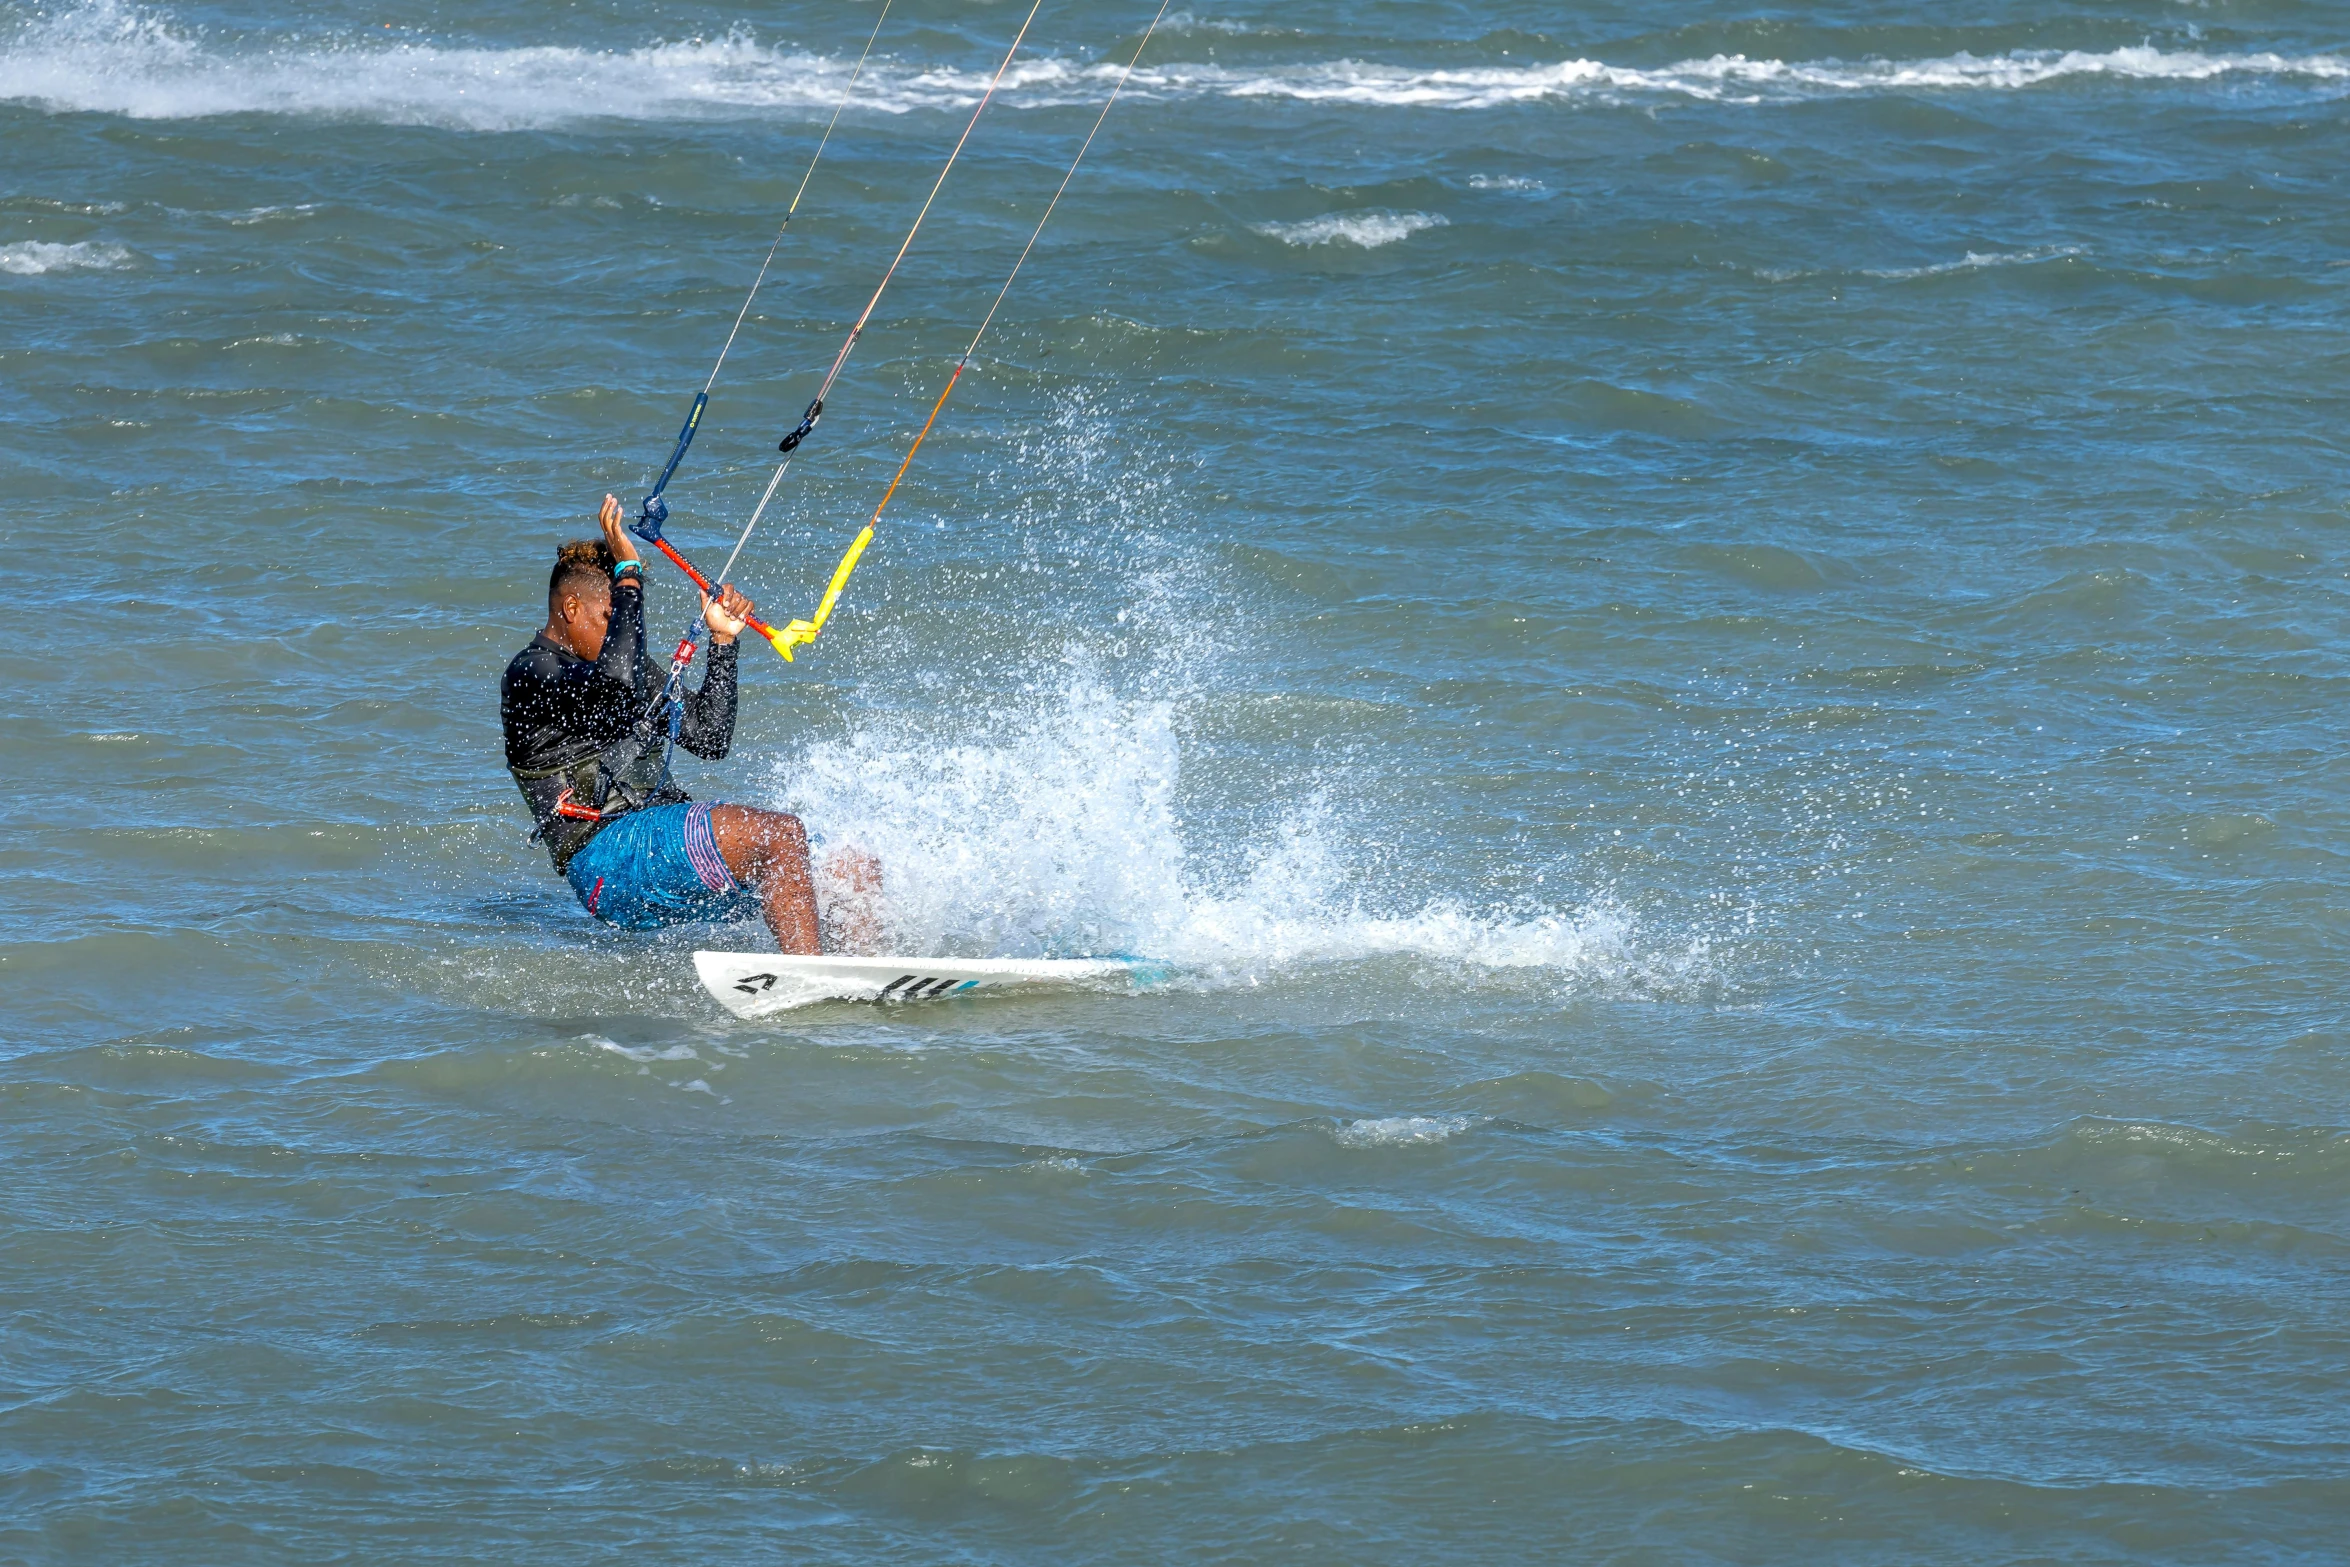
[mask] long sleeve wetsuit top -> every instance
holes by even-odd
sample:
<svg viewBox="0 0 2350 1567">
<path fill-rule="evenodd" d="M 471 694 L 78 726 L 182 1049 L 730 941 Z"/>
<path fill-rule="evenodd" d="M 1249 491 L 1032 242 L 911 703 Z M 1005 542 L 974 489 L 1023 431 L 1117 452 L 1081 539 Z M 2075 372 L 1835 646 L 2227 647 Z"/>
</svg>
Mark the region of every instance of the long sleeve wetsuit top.
<svg viewBox="0 0 2350 1567">
<path fill-rule="evenodd" d="M 511 660 L 502 678 L 501 705 L 507 763 L 535 818 L 559 873 L 602 824 L 556 815 L 556 804 L 568 787 L 578 803 L 593 805 L 596 762 L 605 749 L 629 735 L 637 718 L 661 691 L 667 669 L 646 659 L 642 590 L 626 581 L 613 585 L 610 623 L 599 657 L 591 663 L 541 634 Z M 703 685 L 683 698 L 678 739 L 687 751 L 706 760 L 722 759 L 730 748 L 737 707 L 737 648 L 713 644 Z M 660 767 L 659 745 L 641 762 L 652 790 L 645 806 L 689 800 Z M 653 714 L 656 735 L 667 733 L 670 715 L 666 710 Z"/>
</svg>

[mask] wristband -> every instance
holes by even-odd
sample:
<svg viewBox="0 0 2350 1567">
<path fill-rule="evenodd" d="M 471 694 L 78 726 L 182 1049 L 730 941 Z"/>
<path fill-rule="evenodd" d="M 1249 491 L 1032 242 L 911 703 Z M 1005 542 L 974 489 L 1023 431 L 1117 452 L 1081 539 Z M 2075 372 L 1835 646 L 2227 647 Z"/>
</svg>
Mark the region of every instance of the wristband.
<svg viewBox="0 0 2350 1567">
<path fill-rule="evenodd" d="M 617 583 L 627 572 L 635 571 L 641 579 L 643 572 L 642 561 L 633 559 L 616 561 L 612 569 L 613 578 Z"/>
</svg>

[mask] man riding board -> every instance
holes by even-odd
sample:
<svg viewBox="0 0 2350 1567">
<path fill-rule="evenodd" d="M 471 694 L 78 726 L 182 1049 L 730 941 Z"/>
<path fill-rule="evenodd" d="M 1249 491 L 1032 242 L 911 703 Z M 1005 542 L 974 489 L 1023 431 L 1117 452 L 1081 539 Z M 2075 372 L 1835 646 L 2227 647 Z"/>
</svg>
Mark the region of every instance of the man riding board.
<svg viewBox="0 0 2350 1567">
<path fill-rule="evenodd" d="M 629 930 L 732 917 L 757 907 L 784 954 L 819 953 L 822 933 L 805 829 L 793 815 L 738 805 L 694 803 L 668 776 L 666 742 L 674 715 L 676 742 L 703 760 L 722 760 L 730 749 L 736 715 L 738 638 L 755 606 L 731 585 L 702 603 L 712 646 L 700 690 L 665 691 L 666 669 L 645 657 L 644 566 L 623 526 L 620 503 L 607 494 L 599 516 L 603 537 L 562 544 L 549 583 L 546 625 L 504 671 L 501 706 L 507 762 L 555 864 L 592 916 Z M 843 894 L 835 913 L 845 945 L 867 947 L 878 933 L 879 865 L 868 856 L 843 850 L 826 869 Z"/>
</svg>

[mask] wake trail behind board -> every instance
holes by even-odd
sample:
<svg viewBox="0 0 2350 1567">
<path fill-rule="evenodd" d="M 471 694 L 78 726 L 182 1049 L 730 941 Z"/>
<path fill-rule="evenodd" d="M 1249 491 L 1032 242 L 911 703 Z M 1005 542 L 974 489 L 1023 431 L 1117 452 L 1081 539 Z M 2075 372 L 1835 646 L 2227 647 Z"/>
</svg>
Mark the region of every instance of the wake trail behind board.
<svg viewBox="0 0 2350 1567">
<path fill-rule="evenodd" d="M 901 1002 L 986 993 L 1070 991 L 1126 991 L 1165 978 L 1162 965 L 1129 959 L 974 959 L 898 957 L 801 956 L 704 950 L 694 953 L 695 969 L 711 995 L 738 1017 L 755 1018 L 827 1001 Z"/>
</svg>

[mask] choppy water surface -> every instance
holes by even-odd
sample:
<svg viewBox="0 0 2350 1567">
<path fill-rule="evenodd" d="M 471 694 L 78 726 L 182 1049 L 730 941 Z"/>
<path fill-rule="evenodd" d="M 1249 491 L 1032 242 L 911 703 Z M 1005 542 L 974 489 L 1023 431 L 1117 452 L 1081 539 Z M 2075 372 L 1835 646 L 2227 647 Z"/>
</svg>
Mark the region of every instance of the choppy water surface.
<svg viewBox="0 0 2350 1567">
<path fill-rule="evenodd" d="M 634 941 L 592 927 L 534 851 L 497 753 L 495 677 L 532 628 L 549 548 L 658 460 L 874 16 L 866 6 L 129 7 L 0 5 L 0 452 L 21 631 L 7 652 L 0 1106 L 0 1557 L 41 1561 L 2176 1561 L 2332 1559 L 2349 1512 L 2342 732 L 2349 12 L 2276 0 L 1808 7 L 1250 3 L 1191 9 L 1165 26 L 818 650 L 792 668 L 750 652 L 739 749 L 697 788 L 803 811 L 820 838 L 882 852 L 908 950 L 1157 955 L 1184 975 L 1162 992 L 730 1020 L 694 987 L 684 954 L 755 930 Z M 1051 1 L 740 576 L 773 612 L 801 613 L 881 486 L 1148 13 Z M 975 97 L 1020 7 L 900 0 L 672 498 L 690 547 L 718 551 Z"/>
</svg>

